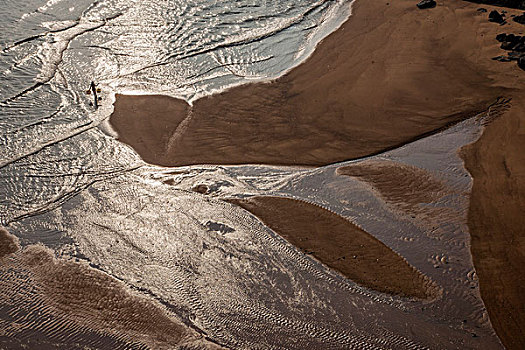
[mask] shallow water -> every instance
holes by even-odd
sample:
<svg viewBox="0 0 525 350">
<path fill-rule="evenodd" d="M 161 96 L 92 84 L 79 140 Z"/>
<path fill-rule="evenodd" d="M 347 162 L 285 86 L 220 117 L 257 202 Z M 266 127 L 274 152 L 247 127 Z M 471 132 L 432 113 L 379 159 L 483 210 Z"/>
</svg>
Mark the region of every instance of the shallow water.
<svg viewBox="0 0 525 350">
<path fill-rule="evenodd" d="M 0 21 L 5 29 L 1 34 L 0 87 L 0 169 L 8 190 L 0 205 L 0 220 L 3 224 L 57 200 L 71 191 L 67 181 L 79 181 L 77 189 L 85 185 L 84 179 L 100 173 L 124 171 L 135 166 L 135 155 L 125 147 L 103 135 L 101 130 L 108 130 L 100 124 L 111 114 L 113 95 L 118 92 L 137 93 L 165 93 L 189 100 L 232 85 L 254 80 L 276 77 L 300 62 L 312 51 L 318 41 L 345 20 L 350 12 L 349 1 L 234 1 L 76 1 L 73 7 L 69 1 L 34 2 L 20 8 L 16 1 L 3 6 Z M 93 97 L 84 93 L 92 79 L 100 85 L 103 100 L 98 111 L 89 105 Z M 51 178 L 38 184 L 31 179 L 31 186 L 21 183 L 27 175 L 41 176 L 40 172 Z M 42 167 L 51 158 L 60 158 L 61 162 Z M 73 172 L 62 181 L 54 175 L 63 176 Z"/>
<path fill-rule="evenodd" d="M 131 0 L 77 1 L 18 1 L 7 1 L 0 11 L 1 80 L 0 91 L 0 222 L 25 245 L 41 243 L 55 250 L 58 257 L 88 260 L 93 266 L 162 301 L 177 319 L 207 335 L 213 342 L 234 348 L 354 348 L 359 349 L 500 348 L 480 298 L 468 245 L 469 237 L 465 222 L 471 179 L 455 151 L 479 136 L 482 121 L 472 119 L 442 133 L 375 157 L 384 161 L 409 164 L 425 170 L 448 185 L 449 191 L 432 206 L 448 209 L 447 215 L 413 217 L 382 198 L 373 188 L 359 180 L 334 174 L 337 167 L 348 163 L 314 169 L 261 166 L 193 166 L 175 170 L 148 166 L 128 147 L 114 140 L 104 123 L 111 112 L 114 93 L 162 93 L 191 100 L 232 85 L 277 77 L 301 62 L 311 53 L 320 39 L 339 26 L 350 15 L 350 1 L 135 1 Z M 389 246 L 442 288 L 443 296 L 433 301 L 412 301 L 368 290 L 348 280 L 296 249 L 246 212 L 220 199 L 253 194 L 287 196 L 316 203 L 348 218 Z M 101 107 L 95 110 L 84 92 L 92 79 L 102 88 Z M 192 193 L 192 186 L 207 184 L 209 195 Z M 71 336 L 67 328 L 51 334 L 61 340 Z M 12 309 L 5 311 L 14 323 L 21 312 Z"/>
</svg>

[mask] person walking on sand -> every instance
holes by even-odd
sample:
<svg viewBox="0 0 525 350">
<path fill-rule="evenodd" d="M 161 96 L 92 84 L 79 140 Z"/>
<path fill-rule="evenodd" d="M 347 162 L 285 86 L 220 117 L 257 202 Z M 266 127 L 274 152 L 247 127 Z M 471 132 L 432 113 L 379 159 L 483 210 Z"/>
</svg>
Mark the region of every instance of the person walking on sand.
<svg viewBox="0 0 525 350">
<path fill-rule="evenodd" d="M 92 81 L 91 80 L 90 87 L 94 97 L 94 105 L 97 110 L 98 107 L 98 102 L 97 91 L 95 83 Z"/>
</svg>

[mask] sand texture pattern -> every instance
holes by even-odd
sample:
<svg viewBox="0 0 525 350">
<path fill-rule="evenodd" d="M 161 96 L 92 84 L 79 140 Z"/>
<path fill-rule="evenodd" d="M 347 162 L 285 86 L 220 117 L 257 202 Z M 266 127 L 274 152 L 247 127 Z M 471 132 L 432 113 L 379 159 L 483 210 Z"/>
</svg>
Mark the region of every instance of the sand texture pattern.
<svg viewBox="0 0 525 350">
<path fill-rule="evenodd" d="M 417 214 L 420 210 L 420 204 L 425 203 L 431 203 L 437 200 L 447 193 L 447 189 L 443 183 L 432 176 L 427 172 L 419 168 L 413 166 L 385 161 L 365 161 L 341 167 L 336 170 L 337 174 L 349 176 L 357 178 L 371 185 L 387 202 L 391 203 L 395 206 L 412 214 Z"/>
<path fill-rule="evenodd" d="M 474 262 L 480 282 L 481 294 L 487 307 L 492 324 L 506 347 L 517 350 L 525 348 L 525 222 L 525 100 L 515 100 L 512 107 L 507 114 L 491 123 L 477 142 L 462 149 L 462 154 L 467 167 L 474 179 L 468 218 L 469 228 L 471 235 L 471 248 Z"/>
<path fill-rule="evenodd" d="M 249 211 L 256 216 L 265 224 L 293 244 L 328 266 L 338 271 L 355 282 L 378 291 L 409 297 L 425 299 L 434 297 L 438 295 L 438 288 L 426 277 L 409 264 L 400 256 L 380 241 L 348 220 L 322 207 L 298 200 L 280 197 L 260 196 L 246 199 L 230 199 L 229 202 L 236 204 Z"/>
<path fill-rule="evenodd" d="M 483 110 L 500 95 L 504 95 L 506 89 L 494 85 L 492 68 L 478 62 L 482 43 L 478 41 L 476 7 L 471 4 L 456 1 L 428 12 L 419 11 L 411 0 L 402 0 L 388 4 L 382 1 L 357 1 L 350 20 L 320 43 L 312 56 L 304 63 L 275 81 L 238 86 L 218 94 L 198 99 L 191 108 L 182 100 L 152 96 L 117 96 L 116 108 L 110 121 L 122 141 L 133 146 L 143 159 L 150 163 L 168 166 L 208 163 L 217 164 L 263 163 L 272 164 L 321 165 L 372 154 L 410 141 Z M 163 107 L 132 109 L 138 99 L 149 105 L 167 104 Z M 168 109 L 176 110 L 168 122 L 165 117 Z"/>
<path fill-rule="evenodd" d="M 87 264 L 55 259 L 53 251 L 38 244 L 19 249 L 16 238 L 0 227 L 0 246 L 16 247 L 0 262 L 0 292 L 2 312 L 8 312 L 12 322 L 0 322 L 0 347 L 15 348 L 24 347 L 44 349 L 85 349 L 84 345 L 91 348 L 132 349 L 171 349 L 177 346 L 193 346 L 197 344 L 203 348 L 215 349 L 219 347 L 205 341 L 198 335 L 183 324 L 171 317 L 162 305 L 131 290 L 125 284 L 102 272 L 91 268 Z"/>
</svg>

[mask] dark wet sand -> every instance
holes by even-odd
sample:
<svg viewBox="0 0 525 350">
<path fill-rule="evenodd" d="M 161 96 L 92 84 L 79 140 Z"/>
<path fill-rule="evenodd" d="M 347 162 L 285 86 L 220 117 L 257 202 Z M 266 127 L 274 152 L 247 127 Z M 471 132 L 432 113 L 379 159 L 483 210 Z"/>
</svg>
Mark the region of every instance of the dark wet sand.
<svg viewBox="0 0 525 350">
<path fill-rule="evenodd" d="M 483 109 L 498 96 L 514 98 L 511 111 L 489 125 L 480 140 L 462 153 L 474 178 L 468 224 L 472 235 L 471 249 L 481 286 L 481 292 L 495 330 L 509 349 L 525 349 L 524 272 L 524 183 L 525 115 L 523 87 L 525 83 L 524 74 L 514 63 L 492 62 L 491 58 L 504 54 L 495 38 L 498 33 L 523 33 L 523 26 L 511 21 L 504 27 L 487 21 L 487 14 L 475 11 L 481 6 L 457 0 L 438 3 L 435 9 L 418 11 L 413 0 L 391 1 L 357 0 L 350 20 L 324 40 L 306 62 L 276 81 L 242 86 L 196 101 L 189 119 L 187 103 L 167 97 L 161 110 L 173 109 L 179 111 L 163 121 L 144 109 L 128 113 L 137 99 L 158 101 L 159 97 L 118 96 L 116 108 L 111 120 L 120 140 L 132 146 L 148 162 L 162 165 L 259 163 L 320 165 L 370 154 L 405 142 Z M 149 132 L 144 134 L 144 122 L 134 122 L 146 119 Z M 521 12 L 508 10 L 507 17 Z M 181 120 L 186 120 L 175 134 Z M 495 7 L 483 6 L 490 11 Z"/>
<path fill-rule="evenodd" d="M 350 20 L 320 43 L 313 55 L 304 63 L 275 81 L 241 86 L 195 101 L 191 110 L 185 101 L 167 97 L 118 95 L 114 113 L 110 119 L 121 141 L 133 146 L 146 162 L 167 166 L 209 163 L 214 164 L 264 163 L 271 164 L 321 165 L 363 156 L 405 143 L 448 124 L 473 115 L 483 110 L 499 96 L 505 94 L 505 88 L 494 84 L 492 67 L 478 63 L 482 47 L 478 39 L 479 14 L 474 5 L 457 0 L 428 11 L 419 11 L 412 0 L 389 2 L 370 0 L 356 2 Z"/>
<path fill-rule="evenodd" d="M 425 203 L 431 203 L 437 200 L 447 193 L 447 189 L 445 185 L 425 171 L 416 167 L 404 164 L 397 163 L 390 161 L 381 161 L 369 160 L 362 162 L 356 163 L 341 167 L 336 170 L 336 174 L 355 177 L 371 185 L 378 193 L 382 197 L 388 202 L 399 208 L 412 214 L 418 214 L 421 210 L 420 204 Z"/>
<path fill-rule="evenodd" d="M 492 324 L 506 347 L 510 350 L 525 349 L 525 98 L 514 101 L 511 109 L 507 114 L 491 123 L 477 142 L 462 149 L 462 154 L 467 168 L 474 178 L 468 220 L 471 237 L 471 247 L 474 263 L 480 282 L 481 294 L 488 310 Z"/>
<path fill-rule="evenodd" d="M 156 349 L 169 349 L 196 341 L 205 348 L 218 348 L 203 340 L 194 332 L 178 321 L 169 316 L 166 310 L 158 303 L 131 290 L 123 283 L 100 271 L 90 268 L 87 264 L 57 259 L 50 249 L 38 245 L 28 246 L 20 250 L 15 237 L 0 227 L 0 247 L 9 246 L 9 251 L 0 262 L 0 292 L 2 308 L 1 319 L 7 311 L 10 322 L 1 324 L 0 329 L 1 334 L 8 337 L 0 337 L 0 346 L 18 347 L 23 345 L 56 348 L 77 348 L 78 340 L 84 345 L 101 346 L 105 348 L 121 347 L 126 348 L 134 348 L 138 345 Z M 23 318 L 24 311 L 34 314 Z M 41 312 L 40 316 L 33 315 Z"/>
<path fill-rule="evenodd" d="M 265 196 L 259 196 L 246 199 L 230 199 L 229 202 L 236 204 L 249 211 L 256 216 L 266 225 L 290 242 L 308 254 L 312 255 L 326 265 L 338 271 L 355 282 L 372 289 L 382 292 L 423 299 L 431 298 L 437 296 L 438 288 L 427 278 L 410 265 L 400 256 L 378 240 L 346 219 L 330 211 L 318 206 L 289 198 Z"/>
<path fill-rule="evenodd" d="M 154 159 L 162 156 L 171 136 L 188 111 L 189 106 L 185 103 L 172 103 L 172 98 L 165 96 L 127 96 L 123 99 L 118 96 L 114 105 L 115 111 L 111 117 L 112 126 L 125 124 L 128 130 L 135 130 L 135 134 L 126 136 L 127 142 L 121 138 L 121 140 L 131 145 L 147 156 L 142 156 L 150 159 Z"/>
</svg>

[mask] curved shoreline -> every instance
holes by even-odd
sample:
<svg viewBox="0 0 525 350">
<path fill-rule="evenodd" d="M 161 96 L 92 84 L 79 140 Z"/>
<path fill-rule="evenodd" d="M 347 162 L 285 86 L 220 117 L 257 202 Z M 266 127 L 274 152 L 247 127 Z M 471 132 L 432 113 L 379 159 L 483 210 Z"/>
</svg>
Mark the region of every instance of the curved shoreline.
<svg viewBox="0 0 525 350">
<path fill-rule="evenodd" d="M 321 21 L 317 28 L 308 35 L 309 40 L 305 41 L 304 45 L 299 46 L 293 63 L 280 71 L 263 77 L 245 77 L 245 80 L 232 82 L 219 88 L 214 88 L 210 90 L 204 90 L 190 94 L 178 93 L 174 91 L 159 90 L 154 88 L 155 93 L 152 94 L 151 89 L 143 88 L 130 88 L 129 86 L 117 87 L 113 94 L 113 99 L 116 95 L 135 96 L 159 96 L 168 97 L 184 101 L 190 106 L 196 101 L 202 98 L 218 94 L 237 87 L 254 84 L 259 84 L 269 83 L 278 79 L 287 74 L 308 60 L 312 54 L 316 52 L 318 45 L 328 36 L 339 29 L 350 17 L 352 14 L 353 5 L 356 0 L 336 0 L 339 4 L 329 11 L 338 13 L 330 15 L 328 21 Z M 211 70 L 221 68 L 220 64 Z M 113 88 L 109 87 L 110 91 Z"/>
<path fill-rule="evenodd" d="M 436 298 L 440 295 L 440 289 L 429 277 L 423 274 L 411 265 L 402 257 L 376 238 L 343 217 L 322 207 L 303 201 L 290 198 L 274 196 L 256 196 L 242 199 L 230 198 L 225 201 L 237 205 L 253 214 L 274 231 L 307 254 L 311 254 L 320 261 L 353 281 L 366 287 L 377 291 L 410 298 L 428 300 Z"/>
<path fill-rule="evenodd" d="M 468 223 L 471 240 L 471 251 L 475 268 L 479 279 L 481 295 L 486 306 L 493 327 L 507 349 L 523 349 L 525 345 L 525 304 L 522 299 L 525 294 L 525 274 L 523 268 L 525 264 L 525 229 L 523 215 L 525 211 L 525 160 L 523 152 L 525 148 L 525 105 L 522 99 L 513 101 L 511 108 L 503 115 L 492 122 L 477 141 L 461 149 L 461 156 L 464 160 L 466 169 L 472 174 L 473 180 L 468 217 Z"/>
<path fill-rule="evenodd" d="M 479 22 L 474 5 L 463 2 L 433 9 L 432 13 L 418 10 L 410 0 L 388 5 L 380 1 L 354 2 L 352 15 L 342 26 L 319 43 L 316 50 L 305 62 L 274 81 L 237 86 L 218 94 L 198 99 L 191 107 L 183 100 L 166 97 L 163 103 L 156 103 L 158 96 L 131 96 L 117 95 L 114 113 L 109 120 L 121 141 L 130 145 L 149 163 L 167 166 L 203 164 L 268 164 L 317 166 L 365 156 L 406 142 L 424 134 L 484 109 L 498 97 L 509 93 L 507 88 L 494 83 L 492 67 L 476 59 L 482 46 L 476 42 Z M 188 115 L 190 110 L 192 115 L 183 134 L 177 137 L 175 147 L 168 148 L 169 140 L 174 141 L 170 134 Z M 171 120 L 159 120 L 156 116 L 173 107 L 182 111 L 172 114 Z M 156 110 L 142 110 L 136 104 L 137 98 Z M 458 50 L 458 46 L 472 46 L 470 50 Z M 150 136 L 143 134 L 146 127 Z M 414 35 L 409 41 L 407 35 Z"/>
<path fill-rule="evenodd" d="M 505 31 L 522 31 L 518 24 L 511 23 L 503 28 L 487 21 L 487 15 L 477 11 L 480 5 L 457 0 L 445 3 L 427 11 L 417 10 L 414 0 L 403 0 L 392 3 L 371 0 L 353 2 L 352 16 L 342 26 L 319 43 L 316 50 L 305 62 L 275 81 L 238 86 L 218 94 L 199 99 L 190 108 L 184 100 L 155 96 L 118 96 L 110 121 L 121 141 L 130 145 L 149 163 L 167 166 L 202 164 L 263 164 L 319 166 L 370 155 L 423 135 L 485 108 L 499 96 L 522 99 L 525 80 L 517 66 L 490 60 L 502 53 L 494 36 Z M 472 236 L 471 249 L 480 282 L 482 295 L 497 334 L 509 349 L 517 349 L 524 344 L 523 305 L 520 300 L 523 278 L 518 269 L 525 261 L 520 244 L 523 230 L 518 211 L 522 206 L 523 182 L 519 151 L 524 149 L 525 108 L 519 103 L 514 105 L 511 112 L 489 125 L 479 141 L 465 149 L 466 166 L 474 178 L 469 215 L 469 227 Z M 184 119 L 187 123 L 185 131 L 173 139 L 172 134 Z M 170 115 L 169 108 L 180 111 Z M 148 105 L 151 111 L 140 108 Z"/>
</svg>

